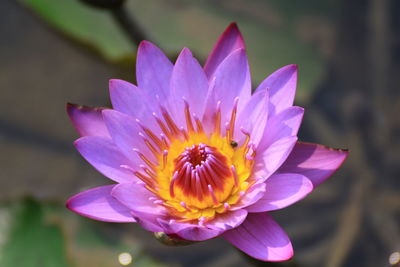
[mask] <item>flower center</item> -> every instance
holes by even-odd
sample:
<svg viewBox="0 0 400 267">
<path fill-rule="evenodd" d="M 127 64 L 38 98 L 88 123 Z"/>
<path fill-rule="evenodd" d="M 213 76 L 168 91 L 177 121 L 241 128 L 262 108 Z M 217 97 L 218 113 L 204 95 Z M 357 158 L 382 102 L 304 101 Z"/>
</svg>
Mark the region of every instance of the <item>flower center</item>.
<svg viewBox="0 0 400 267">
<path fill-rule="evenodd" d="M 202 165 L 209 157 L 212 153 L 211 148 L 203 144 L 198 144 L 200 145 L 194 145 L 191 147 L 186 149 L 186 151 L 179 156 L 175 161 L 176 161 L 175 166 L 180 167 L 182 163 L 186 163 L 187 162 L 191 164 L 191 168 L 193 168 L 199 165 Z"/>
<path fill-rule="evenodd" d="M 197 220 L 201 222 L 214 218 L 216 214 L 223 213 L 239 202 L 241 198 L 254 181 L 250 177 L 254 161 L 255 152 L 253 147 L 250 143 L 250 135 L 243 131 L 243 136 L 241 144 L 233 140 L 237 106 L 237 99 L 233 107 L 230 121 L 226 122 L 226 128 L 223 134 L 221 130 L 221 120 L 220 103 L 218 103 L 213 119 L 214 128 L 211 132 L 206 134 L 200 120 L 190 113 L 189 105 L 185 102 L 185 109 L 186 129 L 178 127 L 166 110 L 162 108 L 162 118 L 154 116 L 162 132 L 160 138 L 151 131 L 143 126 L 142 127 L 147 136 L 143 135 L 144 141 L 159 161 L 154 163 L 137 150 L 137 152 L 147 166 L 142 165 L 142 171 L 134 171 L 135 175 L 145 183 L 146 188 L 159 197 L 151 200 L 157 204 L 164 205 L 178 221 L 190 221 Z"/>
<path fill-rule="evenodd" d="M 225 180 L 231 178 L 232 174 L 230 168 L 228 167 L 226 157 L 219 153 L 216 149 L 202 143 L 188 148 L 174 160 L 175 167 L 173 181 L 170 185 L 170 190 L 171 196 L 175 196 L 174 192 L 178 189 L 185 195 L 196 199 L 199 201 L 203 201 L 204 199 L 211 198 L 214 204 L 218 204 L 218 199 L 216 195 L 215 190 L 223 191 Z"/>
</svg>

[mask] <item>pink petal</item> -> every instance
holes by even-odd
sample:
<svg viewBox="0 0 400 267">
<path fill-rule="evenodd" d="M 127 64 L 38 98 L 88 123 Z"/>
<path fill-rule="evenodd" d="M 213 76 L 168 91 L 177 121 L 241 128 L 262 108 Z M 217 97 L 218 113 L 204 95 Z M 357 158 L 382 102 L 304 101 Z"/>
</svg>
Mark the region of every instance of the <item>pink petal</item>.
<svg viewBox="0 0 400 267">
<path fill-rule="evenodd" d="M 209 222 L 205 224 L 210 227 L 225 230 L 227 230 L 235 228 L 242 224 L 243 222 L 246 218 L 248 213 L 247 210 L 243 209 L 237 209 L 239 210 L 234 210 L 221 214 L 216 215 L 215 219 L 214 219 Z"/>
<path fill-rule="evenodd" d="M 155 214 L 143 212 L 135 211 L 133 211 L 132 214 L 133 217 L 140 226 L 146 230 L 152 232 L 165 232 L 164 227 L 163 229 L 162 224 L 160 224 L 158 220 L 161 218 L 167 217 L 166 216 L 162 216 Z"/>
<path fill-rule="evenodd" d="M 310 179 L 314 186 L 315 187 L 319 185 L 334 173 L 342 164 L 348 155 L 348 151 L 344 150 L 330 148 L 325 146 L 310 143 L 298 142 L 294 147 L 290 155 L 278 171 L 281 173 L 297 173 L 305 176 Z"/>
<path fill-rule="evenodd" d="M 215 113 L 217 102 L 221 100 L 221 122 L 223 123 L 222 128 L 225 128 L 224 124 L 229 121 L 235 98 L 239 97 L 238 108 L 238 112 L 239 114 L 251 97 L 251 84 L 249 67 L 245 50 L 239 49 L 229 55 L 218 67 L 215 74 L 215 79 L 211 81 L 206 103 L 206 110 L 204 116 L 204 120 L 207 125 L 214 121 L 212 117 Z"/>
<path fill-rule="evenodd" d="M 266 186 L 263 180 L 265 179 L 263 179 L 253 185 L 249 188 L 241 199 L 234 206 L 229 209 L 231 210 L 235 210 L 244 208 L 255 203 L 263 197 L 266 191 Z"/>
<path fill-rule="evenodd" d="M 177 222 L 173 220 L 165 220 L 159 219 L 160 223 L 167 234 L 176 234 L 181 238 L 186 240 L 197 241 L 201 241 L 213 238 L 219 235 L 226 230 L 234 228 L 240 225 L 245 219 L 247 215 L 247 211 L 242 209 L 228 212 L 223 214 L 218 214 L 215 219 L 204 223 L 204 225 L 194 224 L 196 223 Z"/>
<path fill-rule="evenodd" d="M 139 88 L 132 84 L 128 82 L 121 80 L 115 79 L 111 79 L 109 82 L 110 97 L 114 110 L 124 113 L 131 116 L 136 117 L 138 113 L 142 113 L 141 111 L 144 107 L 142 97 L 143 94 Z"/>
<path fill-rule="evenodd" d="M 268 261 L 284 261 L 290 259 L 293 255 L 293 249 L 290 241 L 288 237 L 281 227 L 266 213 L 254 213 L 248 215 L 247 219 L 237 228 L 228 231 L 223 234 L 222 237 L 247 254 L 259 260 Z"/>
<path fill-rule="evenodd" d="M 229 55 L 234 51 L 238 49 L 244 49 L 245 47 L 244 41 L 236 23 L 231 23 L 228 27 L 219 38 L 208 58 L 205 64 L 204 69 L 207 76 L 210 80 L 220 63 Z"/>
<path fill-rule="evenodd" d="M 155 204 L 154 201 L 157 197 L 151 192 L 145 188 L 144 184 L 140 183 L 126 183 L 124 184 L 119 184 L 114 187 L 111 193 L 111 195 L 115 198 L 121 203 L 130 209 L 134 213 L 144 213 L 157 215 L 161 216 L 165 214 L 166 211 L 164 207 L 158 204 Z"/>
<path fill-rule="evenodd" d="M 172 220 L 166 221 L 168 220 L 160 220 L 159 218 L 159 222 L 162 227 L 164 232 L 168 234 L 176 234 L 181 238 L 185 240 L 196 241 L 202 241 L 210 239 L 218 236 L 225 230 L 216 228 L 212 228 L 205 226 L 201 226 L 197 224 L 178 222 Z"/>
<path fill-rule="evenodd" d="M 291 136 L 280 139 L 269 146 L 267 149 L 256 154 L 256 162 L 254 168 L 254 177 L 261 177 L 264 179 L 266 179 L 278 169 L 283 163 L 287 158 L 292 150 L 298 138 L 294 136 Z"/>
<path fill-rule="evenodd" d="M 108 131 L 104 123 L 101 111 L 105 108 L 93 108 L 67 103 L 67 112 L 74 126 L 78 132 L 82 136 L 109 136 Z"/>
<path fill-rule="evenodd" d="M 159 112 L 157 105 L 149 105 L 148 103 L 151 101 L 155 101 L 153 96 L 152 100 L 147 96 L 142 88 L 139 88 L 132 84 L 128 82 L 122 80 L 112 79 L 109 83 L 111 101 L 113 106 L 114 110 L 124 113 L 133 117 L 141 121 L 146 123 L 146 127 L 153 131 L 154 133 L 158 134 L 161 132 L 152 114 L 154 112 Z"/>
<path fill-rule="evenodd" d="M 81 215 L 92 219 L 109 222 L 135 222 L 134 218 L 131 215 L 129 209 L 122 205 L 111 196 L 111 191 L 115 185 L 108 185 L 95 188 L 82 192 L 74 196 L 68 200 L 66 204 L 67 208 Z"/>
<path fill-rule="evenodd" d="M 185 122 L 183 114 L 184 110 L 184 99 L 188 102 L 190 109 L 190 114 L 194 113 L 201 118 L 204 110 L 204 104 L 208 88 L 208 80 L 201 66 L 198 62 L 192 55 L 189 49 L 184 48 L 180 54 L 173 69 L 171 80 L 171 86 L 172 90 L 171 95 L 171 107 L 174 106 L 174 112 L 176 120 Z M 182 123 L 179 126 L 187 125 Z"/>
<path fill-rule="evenodd" d="M 123 165 L 134 167 L 135 165 L 123 155 L 109 138 L 97 136 L 86 136 L 76 140 L 74 144 L 77 149 L 84 158 L 101 173 L 111 179 L 117 182 L 121 183 L 128 182 L 137 181 L 137 179 L 132 172 L 120 166 Z"/>
<path fill-rule="evenodd" d="M 299 174 L 291 174 L 274 174 L 267 179 L 265 183 L 266 185 L 266 191 L 263 197 L 254 204 L 245 208 L 250 212 L 262 212 L 275 210 L 284 208 L 302 199 L 306 196 L 313 190 L 313 186 L 310 180 L 304 176 Z"/>
<path fill-rule="evenodd" d="M 139 224 L 148 231 L 155 232 L 165 231 L 157 220 L 162 219 L 168 214 L 165 208 L 159 204 L 154 203 L 154 201 L 159 200 L 153 193 L 146 189 L 144 185 L 140 183 L 130 183 L 128 184 L 120 184 L 115 187 L 112 192 L 112 196 L 116 198 L 119 202 L 128 207 L 131 211 L 132 215 Z"/>
<path fill-rule="evenodd" d="M 107 110 L 103 112 L 104 120 L 112 138 L 117 147 L 125 154 L 125 156 L 135 161 L 136 162 L 141 160 L 135 150 L 136 149 L 150 160 L 155 160 L 155 157 L 145 143 L 143 138 L 143 131 L 136 120 L 130 116 L 124 114 L 114 110 Z"/>
<path fill-rule="evenodd" d="M 303 108 L 295 106 L 286 109 L 269 119 L 265 128 L 263 132 L 262 140 L 257 148 L 257 149 L 262 151 L 266 149 L 273 143 L 282 138 L 290 136 L 296 136 L 300 127 L 304 112 Z"/>
<path fill-rule="evenodd" d="M 288 65 L 276 71 L 266 78 L 259 86 L 255 91 L 269 89 L 270 99 L 271 104 L 270 107 L 270 114 L 277 114 L 283 110 L 293 105 L 296 90 L 297 80 L 297 65 Z"/>
<path fill-rule="evenodd" d="M 143 89 L 144 89 L 147 95 L 152 96 L 158 95 L 162 99 L 167 99 L 170 91 L 169 85 L 173 67 L 172 63 L 169 60 L 160 49 L 151 43 L 147 41 L 142 41 L 139 46 L 138 50 L 136 68 L 136 75 L 138 86 Z"/>
<path fill-rule="evenodd" d="M 244 108 L 239 115 L 237 119 L 237 127 L 235 127 L 235 140 L 240 137 L 243 141 L 244 136 L 240 129 L 242 128 L 249 132 L 251 137 L 251 142 L 257 147 L 264 133 L 268 118 L 268 114 L 269 98 L 267 90 L 263 90 L 252 95 L 250 99 Z M 240 146 L 242 142 L 238 142 Z"/>
</svg>

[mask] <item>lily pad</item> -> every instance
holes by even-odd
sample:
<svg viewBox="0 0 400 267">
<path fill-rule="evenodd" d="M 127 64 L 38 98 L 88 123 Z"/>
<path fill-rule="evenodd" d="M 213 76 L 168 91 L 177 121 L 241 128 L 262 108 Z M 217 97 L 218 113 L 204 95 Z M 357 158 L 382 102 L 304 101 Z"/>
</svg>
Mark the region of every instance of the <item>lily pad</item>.
<svg viewBox="0 0 400 267">
<path fill-rule="evenodd" d="M 108 60 L 115 61 L 121 60 L 125 57 L 133 54 L 135 48 L 114 21 L 108 11 L 94 8 L 87 6 L 77 0 L 18 0 L 22 3 L 30 8 L 51 25 L 70 37 L 74 39 L 80 43 L 95 49 Z"/>
<path fill-rule="evenodd" d="M 9 230 L 9 234 L 1 249 L 0 266 L 9 267 L 17 266 L 32 267 L 59 267 L 68 266 L 63 239 L 62 233 L 60 229 L 57 225 L 49 224 L 44 220 L 43 211 L 40 205 L 36 202 L 32 200 L 26 200 L 20 206 L 15 208 L 11 213 L 15 215 L 10 220 L 11 225 Z"/>
</svg>

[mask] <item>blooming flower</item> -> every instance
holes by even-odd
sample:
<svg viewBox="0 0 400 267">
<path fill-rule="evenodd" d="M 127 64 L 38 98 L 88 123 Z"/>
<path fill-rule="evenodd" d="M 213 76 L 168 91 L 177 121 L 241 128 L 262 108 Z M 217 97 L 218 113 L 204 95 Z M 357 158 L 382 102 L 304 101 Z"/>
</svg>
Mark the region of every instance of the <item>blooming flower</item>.
<svg viewBox="0 0 400 267">
<path fill-rule="evenodd" d="M 290 65 L 279 69 L 264 80 L 252 94 L 249 68 L 243 39 L 236 25 L 232 23 L 222 35 L 202 68 L 187 48 L 183 49 L 174 66 L 157 47 L 144 40 L 138 48 L 136 72 L 137 86 L 121 80 L 110 80 L 110 93 L 113 109 L 80 107 L 72 104 L 67 105 L 68 113 L 75 127 L 82 137 L 75 142 L 75 146 L 84 158 L 100 172 L 117 183 L 98 187 L 82 192 L 68 200 L 67 207 L 78 214 L 97 220 L 112 222 L 137 222 L 148 231 L 161 232 L 173 237 L 191 241 L 201 241 L 221 236 L 242 251 L 255 258 L 267 261 L 278 261 L 290 259 L 294 253 L 289 238 L 267 212 L 285 208 L 303 198 L 333 173 L 346 158 L 347 152 L 309 143 L 297 142 L 297 133 L 304 113 L 304 109 L 293 105 L 297 79 L 297 65 Z"/>
</svg>

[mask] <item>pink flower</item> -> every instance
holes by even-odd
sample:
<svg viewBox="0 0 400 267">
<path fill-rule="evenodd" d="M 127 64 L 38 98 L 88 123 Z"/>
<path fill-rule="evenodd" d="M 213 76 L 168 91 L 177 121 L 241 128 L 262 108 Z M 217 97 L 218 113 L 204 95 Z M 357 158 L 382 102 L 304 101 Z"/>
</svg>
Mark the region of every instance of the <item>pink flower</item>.
<svg viewBox="0 0 400 267">
<path fill-rule="evenodd" d="M 244 252 L 257 259 L 267 261 L 280 261 L 290 259 L 293 254 L 292 245 L 287 235 L 267 212 L 286 207 L 302 199 L 334 172 L 346 158 L 347 152 L 309 143 L 297 142 L 297 134 L 304 112 L 302 107 L 293 106 L 297 79 L 297 65 L 290 65 L 279 69 L 264 80 L 252 95 L 249 67 L 243 39 L 236 25 L 232 23 L 219 39 L 203 69 L 187 48 L 183 49 L 174 66 L 157 47 L 146 41 L 142 42 L 138 49 L 136 74 L 138 86 L 119 80 L 110 80 L 110 93 L 113 109 L 100 108 L 94 109 L 72 105 L 67 105 L 68 113 L 75 127 L 82 137 L 75 142 L 76 147 L 83 157 L 101 173 L 116 182 L 116 184 L 97 187 L 81 193 L 68 200 L 67 207 L 78 214 L 97 220 L 112 222 L 137 222 L 148 231 L 165 233 L 176 238 L 193 241 L 201 241 L 221 236 Z"/>
</svg>

